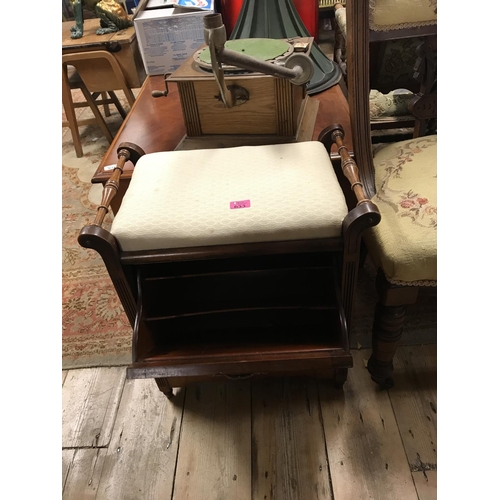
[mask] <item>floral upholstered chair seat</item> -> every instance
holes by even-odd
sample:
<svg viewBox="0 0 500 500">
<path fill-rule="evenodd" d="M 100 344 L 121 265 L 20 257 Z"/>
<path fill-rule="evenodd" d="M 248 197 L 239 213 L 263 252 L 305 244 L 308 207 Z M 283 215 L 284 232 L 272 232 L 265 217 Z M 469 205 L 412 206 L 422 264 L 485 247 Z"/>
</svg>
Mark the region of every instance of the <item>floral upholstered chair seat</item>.
<svg viewBox="0 0 500 500">
<path fill-rule="evenodd" d="M 375 180 L 377 193 L 371 200 L 380 208 L 381 220 L 379 225 L 369 230 L 365 238 L 370 253 L 389 281 L 394 284 L 433 285 L 437 278 L 437 135 L 432 135 L 378 146 L 374 153 Z"/>
</svg>

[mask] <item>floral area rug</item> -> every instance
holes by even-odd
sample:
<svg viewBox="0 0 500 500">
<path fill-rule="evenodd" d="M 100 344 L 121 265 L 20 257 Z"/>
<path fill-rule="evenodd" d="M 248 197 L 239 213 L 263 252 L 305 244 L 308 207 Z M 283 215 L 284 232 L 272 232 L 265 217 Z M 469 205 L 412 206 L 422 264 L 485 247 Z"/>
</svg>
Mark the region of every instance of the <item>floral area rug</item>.
<svg viewBox="0 0 500 500">
<path fill-rule="evenodd" d="M 131 348 L 132 330 L 100 257 L 95 251 L 80 247 L 76 239 L 82 227 L 92 222 L 101 199 L 102 185 L 91 185 L 91 179 L 109 146 L 98 126 L 80 127 L 84 156 L 77 159 L 69 129 L 63 129 L 62 144 L 62 242 L 63 246 L 62 279 L 62 365 L 64 369 L 98 366 L 112 366 L 125 365 L 131 363 Z M 368 259 L 359 274 L 351 336 L 351 348 L 365 348 L 371 346 L 371 330 L 377 297 L 375 287 L 375 269 Z M 421 290 L 417 304 L 408 308 L 402 344 L 410 345 L 436 343 L 436 288 Z M 112 115 L 105 118 L 113 134 L 117 131 L 122 121 L 120 116 L 112 106 Z M 112 220 L 112 215 L 108 214 L 103 227 L 108 227 Z M 89 111 L 82 107 L 79 111 L 86 117 Z M 127 104 L 123 99 L 123 105 L 127 110 Z"/>
<path fill-rule="evenodd" d="M 69 128 L 63 128 L 62 143 L 62 243 L 63 247 L 62 276 L 62 368 L 121 365 L 130 363 L 132 330 L 109 277 L 100 257 L 94 250 L 82 248 L 78 243 L 77 238 L 82 227 L 92 222 L 101 199 L 102 185 L 91 185 L 91 179 L 108 148 L 109 144 L 96 124 L 79 128 L 82 142 L 84 156 L 77 159 Z M 111 115 L 104 118 L 112 132 L 116 133 L 122 122 L 121 117 L 114 106 L 110 106 Z M 81 118 L 93 117 L 88 108 L 81 108 L 76 110 Z M 117 90 L 117 95 L 126 111 L 130 107 Z M 113 216 L 108 215 L 103 226 L 109 226 Z M 82 99 L 77 89 L 74 93 L 74 100 Z"/>
</svg>

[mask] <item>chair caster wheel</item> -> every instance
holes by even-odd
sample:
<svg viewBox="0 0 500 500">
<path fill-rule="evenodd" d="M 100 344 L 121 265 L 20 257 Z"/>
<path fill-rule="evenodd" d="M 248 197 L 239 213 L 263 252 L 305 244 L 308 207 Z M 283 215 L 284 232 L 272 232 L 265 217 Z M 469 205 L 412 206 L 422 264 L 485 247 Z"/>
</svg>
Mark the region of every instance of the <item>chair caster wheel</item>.
<svg viewBox="0 0 500 500">
<path fill-rule="evenodd" d="M 394 386 L 394 382 L 392 378 L 391 377 L 383 379 L 376 378 L 372 376 L 371 379 L 379 385 L 381 389 L 386 390 L 391 388 Z"/>
<path fill-rule="evenodd" d="M 373 359 L 373 357 L 369 358 L 367 367 L 373 381 L 379 385 L 381 389 L 389 389 L 394 386 L 394 382 L 391 376 L 390 376 L 393 372 L 393 368 L 392 363 L 389 365 L 380 367 Z"/>
</svg>

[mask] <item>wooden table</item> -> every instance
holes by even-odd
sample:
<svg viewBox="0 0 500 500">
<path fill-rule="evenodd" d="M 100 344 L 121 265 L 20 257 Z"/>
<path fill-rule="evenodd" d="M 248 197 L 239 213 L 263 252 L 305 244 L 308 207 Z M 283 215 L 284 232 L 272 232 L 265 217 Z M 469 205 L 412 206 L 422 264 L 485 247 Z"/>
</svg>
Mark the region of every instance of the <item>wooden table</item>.
<svg viewBox="0 0 500 500">
<path fill-rule="evenodd" d="M 100 19 L 86 19 L 84 22 L 84 33 L 82 37 L 78 39 L 72 39 L 70 36 L 70 28 L 75 25 L 74 21 L 62 22 L 62 53 L 64 54 L 100 50 L 105 50 L 112 53 L 119 64 L 130 88 L 140 88 L 145 80 L 146 76 L 136 37 L 135 29 L 133 26 L 117 32 L 101 35 L 95 33 L 100 25 Z M 99 79 L 106 79 L 106 74 L 100 69 Z"/>
<path fill-rule="evenodd" d="M 105 183 L 111 175 L 112 170 L 105 170 L 106 166 L 117 164 L 117 146 L 123 142 L 131 142 L 137 144 L 147 153 L 174 150 L 186 133 L 177 87 L 174 83 L 169 82 L 169 93 L 167 97 L 152 98 L 152 90 L 165 91 L 164 77 L 160 76 L 148 76 L 145 81 L 136 100 L 95 173 L 92 179 L 93 183 Z M 344 143 L 352 153 L 352 140 L 348 104 L 340 86 L 336 85 L 311 98 L 319 100 L 319 107 L 313 134 L 315 140 L 322 130 L 333 123 L 339 123 L 344 127 L 345 133 Z M 133 165 L 128 162 L 120 179 L 120 187 L 112 202 L 111 206 L 114 213 L 119 209 L 123 196 L 129 184 L 133 169 Z"/>
</svg>

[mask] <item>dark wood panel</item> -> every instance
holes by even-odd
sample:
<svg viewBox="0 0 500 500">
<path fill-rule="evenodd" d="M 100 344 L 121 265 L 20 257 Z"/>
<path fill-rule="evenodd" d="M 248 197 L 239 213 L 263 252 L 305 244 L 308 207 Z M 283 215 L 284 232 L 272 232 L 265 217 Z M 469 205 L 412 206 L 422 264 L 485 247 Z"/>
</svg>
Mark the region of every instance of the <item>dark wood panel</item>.
<svg viewBox="0 0 500 500">
<path fill-rule="evenodd" d="M 146 318 L 175 315 L 196 314 L 203 312 L 242 309 L 307 306 L 326 307 L 335 303 L 334 292 L 334 279 L 333 271 L 320 268 L 315 270 L 308 269 L 256 271 L 248 271 L 166 279 L 150 280 L 142 284 Z"/>
<path fill-rule="evenodd" d="M 145 318 L 154 337 L 160 342 L 165 338 L 170 342 L 176 336 L 184 338 L 189 335 L 195 341 L 200 338 L 211 338 L 213 342 L 232 337 L 245 338 L 244 332 L 250 330 L 249 338 L 263 337 L 268 339 L 275 338 L 289 338 L 292 334 L 297 335 L 302 341 L 307 340 L 309 335 L 314 336 L 329 334 L 333 335 L 338 329 L 338 315 L 337 308 L 332 305 L 320 304 L 313 300 L 304 306 L 290 305 L 283 300 L 283 304 L 268 305 L 263 301 L 256 300 L 252 303 L 247 301 L 247 308 L 237 308 L 228 303 L 208 303 L 204 305 L 195 304 L 191 310 L 178 310 L 176 314 Z"/>
<path fill-rule="evenodd" d="M 121 252 L 120 258 L 123 265 L 151 264 L 156 263 L 179 261 L 191 261 L 205 259 L 241 258 L 271 255 L 277 255 L 308 253 L 333 252 L 343 250 L 343 238 L 333 238 L 311 239 L 269 242 L 262 242 L 207 246 L 201 247 L 190 247 L 166 249 L 154 251 Z"/>
<path fill-rule="evenodd" d="M 208 357 L 205 351 L 201 349 L 194 351 L 192 346 L 186 346 L 185 355 L 181 357 L 181 352 L 165 353 L 156 352 L 147 362 L 135 363 L 127 368 L 127 378 L 200 377 L 225 375 L 229 378 L 238 378 L 238 375 L 249 378 L 253 376 L 292 373 L 296 374 L 307 372 L 313 374 L 318 371 L 330 369 L 336 367 L 352 367 L 352 356 L 342 349 L 326 345 L 311 344 L 307 346 L 302 346 L 292 350 L 290 346 L 278 345 L 266 350 L 252 348 L 252 344 L 247 344 L 244 349 L 233 350 L 221 348 L 220 352 Z"/>
<path fill-rule="evenodd" d="M 145 280 L 152 279 L 172 278 L 181 276 L 208 275 L 216 273 L 223 273 L 272 270 L 313 269 L 331 267 L 334 257 L 333 252 L 315 252 L 292 254 L 264 255 L 252 256 L 248 253 L 240 257 L 221 259 L 185 261 L 173 261 L 141 266 L 141 274 Z"/>
</svg>

